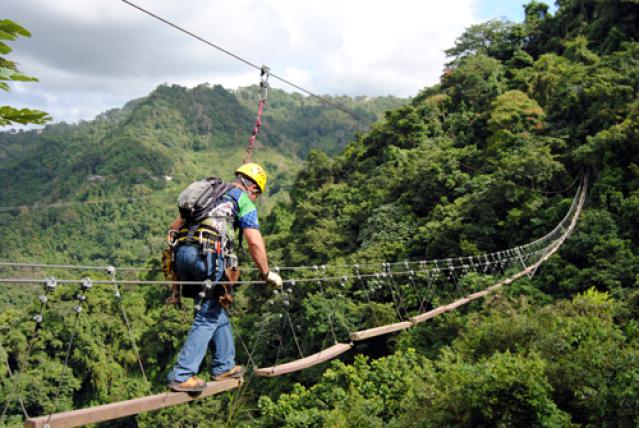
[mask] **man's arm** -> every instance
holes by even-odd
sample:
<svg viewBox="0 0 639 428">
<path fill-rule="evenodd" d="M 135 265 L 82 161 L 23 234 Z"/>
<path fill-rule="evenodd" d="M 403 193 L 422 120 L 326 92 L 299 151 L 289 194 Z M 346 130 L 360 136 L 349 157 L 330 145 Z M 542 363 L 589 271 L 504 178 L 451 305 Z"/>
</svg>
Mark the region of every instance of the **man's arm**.
<svg viewBox="0 0 639 428">
<path fill-rule="evenodd" d="M 261 233 L 258 229 L 248 228 L 244 229 L 244 236 L 247 242 L 249 251 L 254 261 L 260 272 L 260 275 L 267 284 L 275 288 L 282 288 L 283 284 L 281 277 L 276 273 L 269 270 L 265 246 Z"/>
<path fill-rule="evenodd" d="M 179 287 L 175 282 L 171 287 L 171 295 L 167 298 L 166 303 L 169 304 L 180 304 L 180 298 Z M 179 231 L 183 224 L 184 224 L 184 220 L 179 215 L 171 225 L 169 229 L 171 231 Z M 171 236 L 167 236 L 167 242 L 173 238 Z M 175 280 L 175 274 L 172 274 L 173 280 Z"/>
<path fill-rule="evenodd" d="M 246 228 L 243 231 L 248 247 L 249 252 L 256 265 L 259 270 L 261 275 L 263 275 L 269 272 L 266 250 L 263 238 L 260 231 L 258 229 Z"/>
</svg>

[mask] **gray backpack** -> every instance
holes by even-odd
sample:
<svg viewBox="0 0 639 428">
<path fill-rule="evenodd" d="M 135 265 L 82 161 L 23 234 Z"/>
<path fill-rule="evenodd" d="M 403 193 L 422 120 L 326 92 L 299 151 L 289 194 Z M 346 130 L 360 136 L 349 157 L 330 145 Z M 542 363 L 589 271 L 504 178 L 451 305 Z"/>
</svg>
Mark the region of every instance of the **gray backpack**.
<svg viewBox="0 0 639 428">
<path fill-rule="evenodd" d="M 187 188 L 182 191 L 178 197 L 178 206 L 181 217 L 186 220 L 187 224 L 199 223 L 210 215 L 217 205 L 219 200 L 223 195 L 235 186 L 216 177 L 207 177 L 207 178 L 193 182 Z"/>
</svg>

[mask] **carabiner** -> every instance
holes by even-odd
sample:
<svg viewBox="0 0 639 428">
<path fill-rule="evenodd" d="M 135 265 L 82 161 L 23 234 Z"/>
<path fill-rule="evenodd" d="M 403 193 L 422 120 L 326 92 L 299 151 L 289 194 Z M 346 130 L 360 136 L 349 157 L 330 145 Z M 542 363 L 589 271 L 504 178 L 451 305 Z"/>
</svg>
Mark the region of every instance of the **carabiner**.
<svg viewBox="0 0 639 428">
<path fill-rule="evenodd" d="M 167 242 L 170 247 L 175 247 L 178 241 L 177 237 L 179 232 L 175 230 L 170 229 L 167 234 Z"/>
</svg>

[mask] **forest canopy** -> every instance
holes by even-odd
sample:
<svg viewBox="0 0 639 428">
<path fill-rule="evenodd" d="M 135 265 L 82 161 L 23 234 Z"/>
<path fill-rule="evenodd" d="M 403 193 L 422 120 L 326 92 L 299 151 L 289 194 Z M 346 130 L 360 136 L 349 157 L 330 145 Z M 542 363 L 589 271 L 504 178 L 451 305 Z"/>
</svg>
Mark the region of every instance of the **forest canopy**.
<svg viewBox="0 0 639 428">
<path fill-rule="evenodd" d="M 209 426 L 216 423 L 238 426 L 421 426 L 498 426 L 633 427 L 639 424 L 639 46 L 639 2 L 632 0 L 559 0 L 554 14 L 538 0 L 525 5 L 525 22 L 490 21 L 468 28 L 448 51 L 449 62 L 438 83 L 419 92 L 409 102 L 388 106 L 367 132 L 345 134 L 353 123 L 327 128 L 330 113 L 317 107 L 300 113 L 315 123 L 313 145 L 295 146 L 293 152 L 305 161 L 293 171 L 289 152 L 268 151 L 263 159 L 275 170 L 274 179 L 290 179 L 285 198 L 273 200 L 262 222 L 270 258 L 281 266 L 364 265 L 472 256 L 520 246 L 547 234 L 567 213 L 582 173 L 590 176 L 587 201 L 572 237 L 533 276 L 520 279 L 498 293 L 403 332 L 362 343 L 333 363 L 276 379 L 252 379 L 248 394 L 231 394 L 112 422 L 111 426 Z M 117 249 L 114 263 L 125 265 L 144 260 L 149 267 L 157 267 L 167 214 L 156 215 L 178 188 L 154 179 L 172 168 L 166 147 L 180 147 L 187 165 L 197 165 L 195 153 L 229 153 L 236 148 L 231 123 L 247 114 L 242 103 L 219 88 L 197 88 L 211 99 L 200 109 L 189 109 L 192 92 L 176 87 L 160 87 L 153 94 L 78 130 L 54 129 L 43 137 L 51 147 L 42 175 L 25 181 L 24 194 L 37 193 L 52 163 L 70 159 L 56 159 L 56 151 L 93 133 L 103 137 L 101 148 L 83 147 L 79 154 L 92 165 L 92 173 L 112 177 L 125 170 L 118 180 L 89 187 L 70 163 L 68 182 L 80 197 L 161 193 L 165 199 L 145 212 L 136 204 L 99 205 L 34 216 L 0 213 L 2 219 L 15 226 L 2 242 L 14 243 L 23 224 L 43 239 L 0 250 L 4 257 L 63 255 L 75 263 L 108 263 L 94 245 L 67 242 L 57 225 L 61 219 L 70 230 L 81 224 L 102 245 Z M 190 326 L 191 309 L 164 306 L 166 290 L 148 287 L 126 288 L 122 302 L 133 325 L 133 343 L 119 317 L 120 309 L 110 289 L 95 287 L 87 301 L 87 316 L 79 317 L 76 340 L 62 387 L 56 389 L 72 330 L 65 320 L 77 290 L 62 287 L 52 299 L 41 335 L 28 353 L 34 323 L 22 321 L 40 308 L 35 295 L 3 290 L 0 326 L 12 332 L 0 339 L 2 388 L 8 424 L 21 422 L 22 412 L 7 371 L 11 367 L 28 413 L 39 414 L 126 399 L 165 390 L 165 376 Z M 289 305 L 275 307 L 271 293 L 259 287 L 238 287 L 233 315 L 236 339 L 258 344 L 250 356 L 266 364 L 316 352 L 334 336 L 344 341 L 352 324 L 390 324 L 403 315 L 394 292 L 403 292 L 410 310 L 431 309 L 457 293 L 482 290 L 501 273 L 472 272 L 461 278 L 418 278 L 414 282 L 381 276 L 363 285 L 356 281 L 315 282 L 312 275 L 290 292 Z M 301 102 L 283 95 L 265 143 L 277 147 L 302 132 L 287 120 L 286 105 Z M 15 154 L 16 140 L 3 135 L 0 148 L 17 178 L 29 163 Z M 151 158 L 154 166 L 126 164 L 128 154 Z M 133 344 L 137 343 L 150 385 L 141 377 Z M 413 289 L 428 291 L 427 301 L 418 302 Z M 193 169 L 183 167 L 176 170 L 185 182 Z M 248 354 L 238 346 L 239 361 L 248 361 Z M 276 129 L 280 124 L 293 133 L 286 136 Z M 108 126 L 122 124 L 114 133 Z M 93 217 L 105 227 L 86 220 Z"/>
</svg>

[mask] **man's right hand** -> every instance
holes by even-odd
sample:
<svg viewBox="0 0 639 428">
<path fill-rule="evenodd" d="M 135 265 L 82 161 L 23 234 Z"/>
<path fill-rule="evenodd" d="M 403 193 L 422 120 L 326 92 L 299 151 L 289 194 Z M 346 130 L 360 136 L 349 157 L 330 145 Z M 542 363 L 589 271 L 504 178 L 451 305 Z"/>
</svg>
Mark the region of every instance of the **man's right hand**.
<svg viewBox="0 0 639 428">
<path fill-rule="evenodd" d="M 276 273 L 272 271 L 270 271 L 262 275 L 262 279 L 267 283 L 265 284 L 269 285 L 274 288 L 281 289 L 283 285 L 283 283 L 282 279 L 279 274 Z"/>
</svg>

